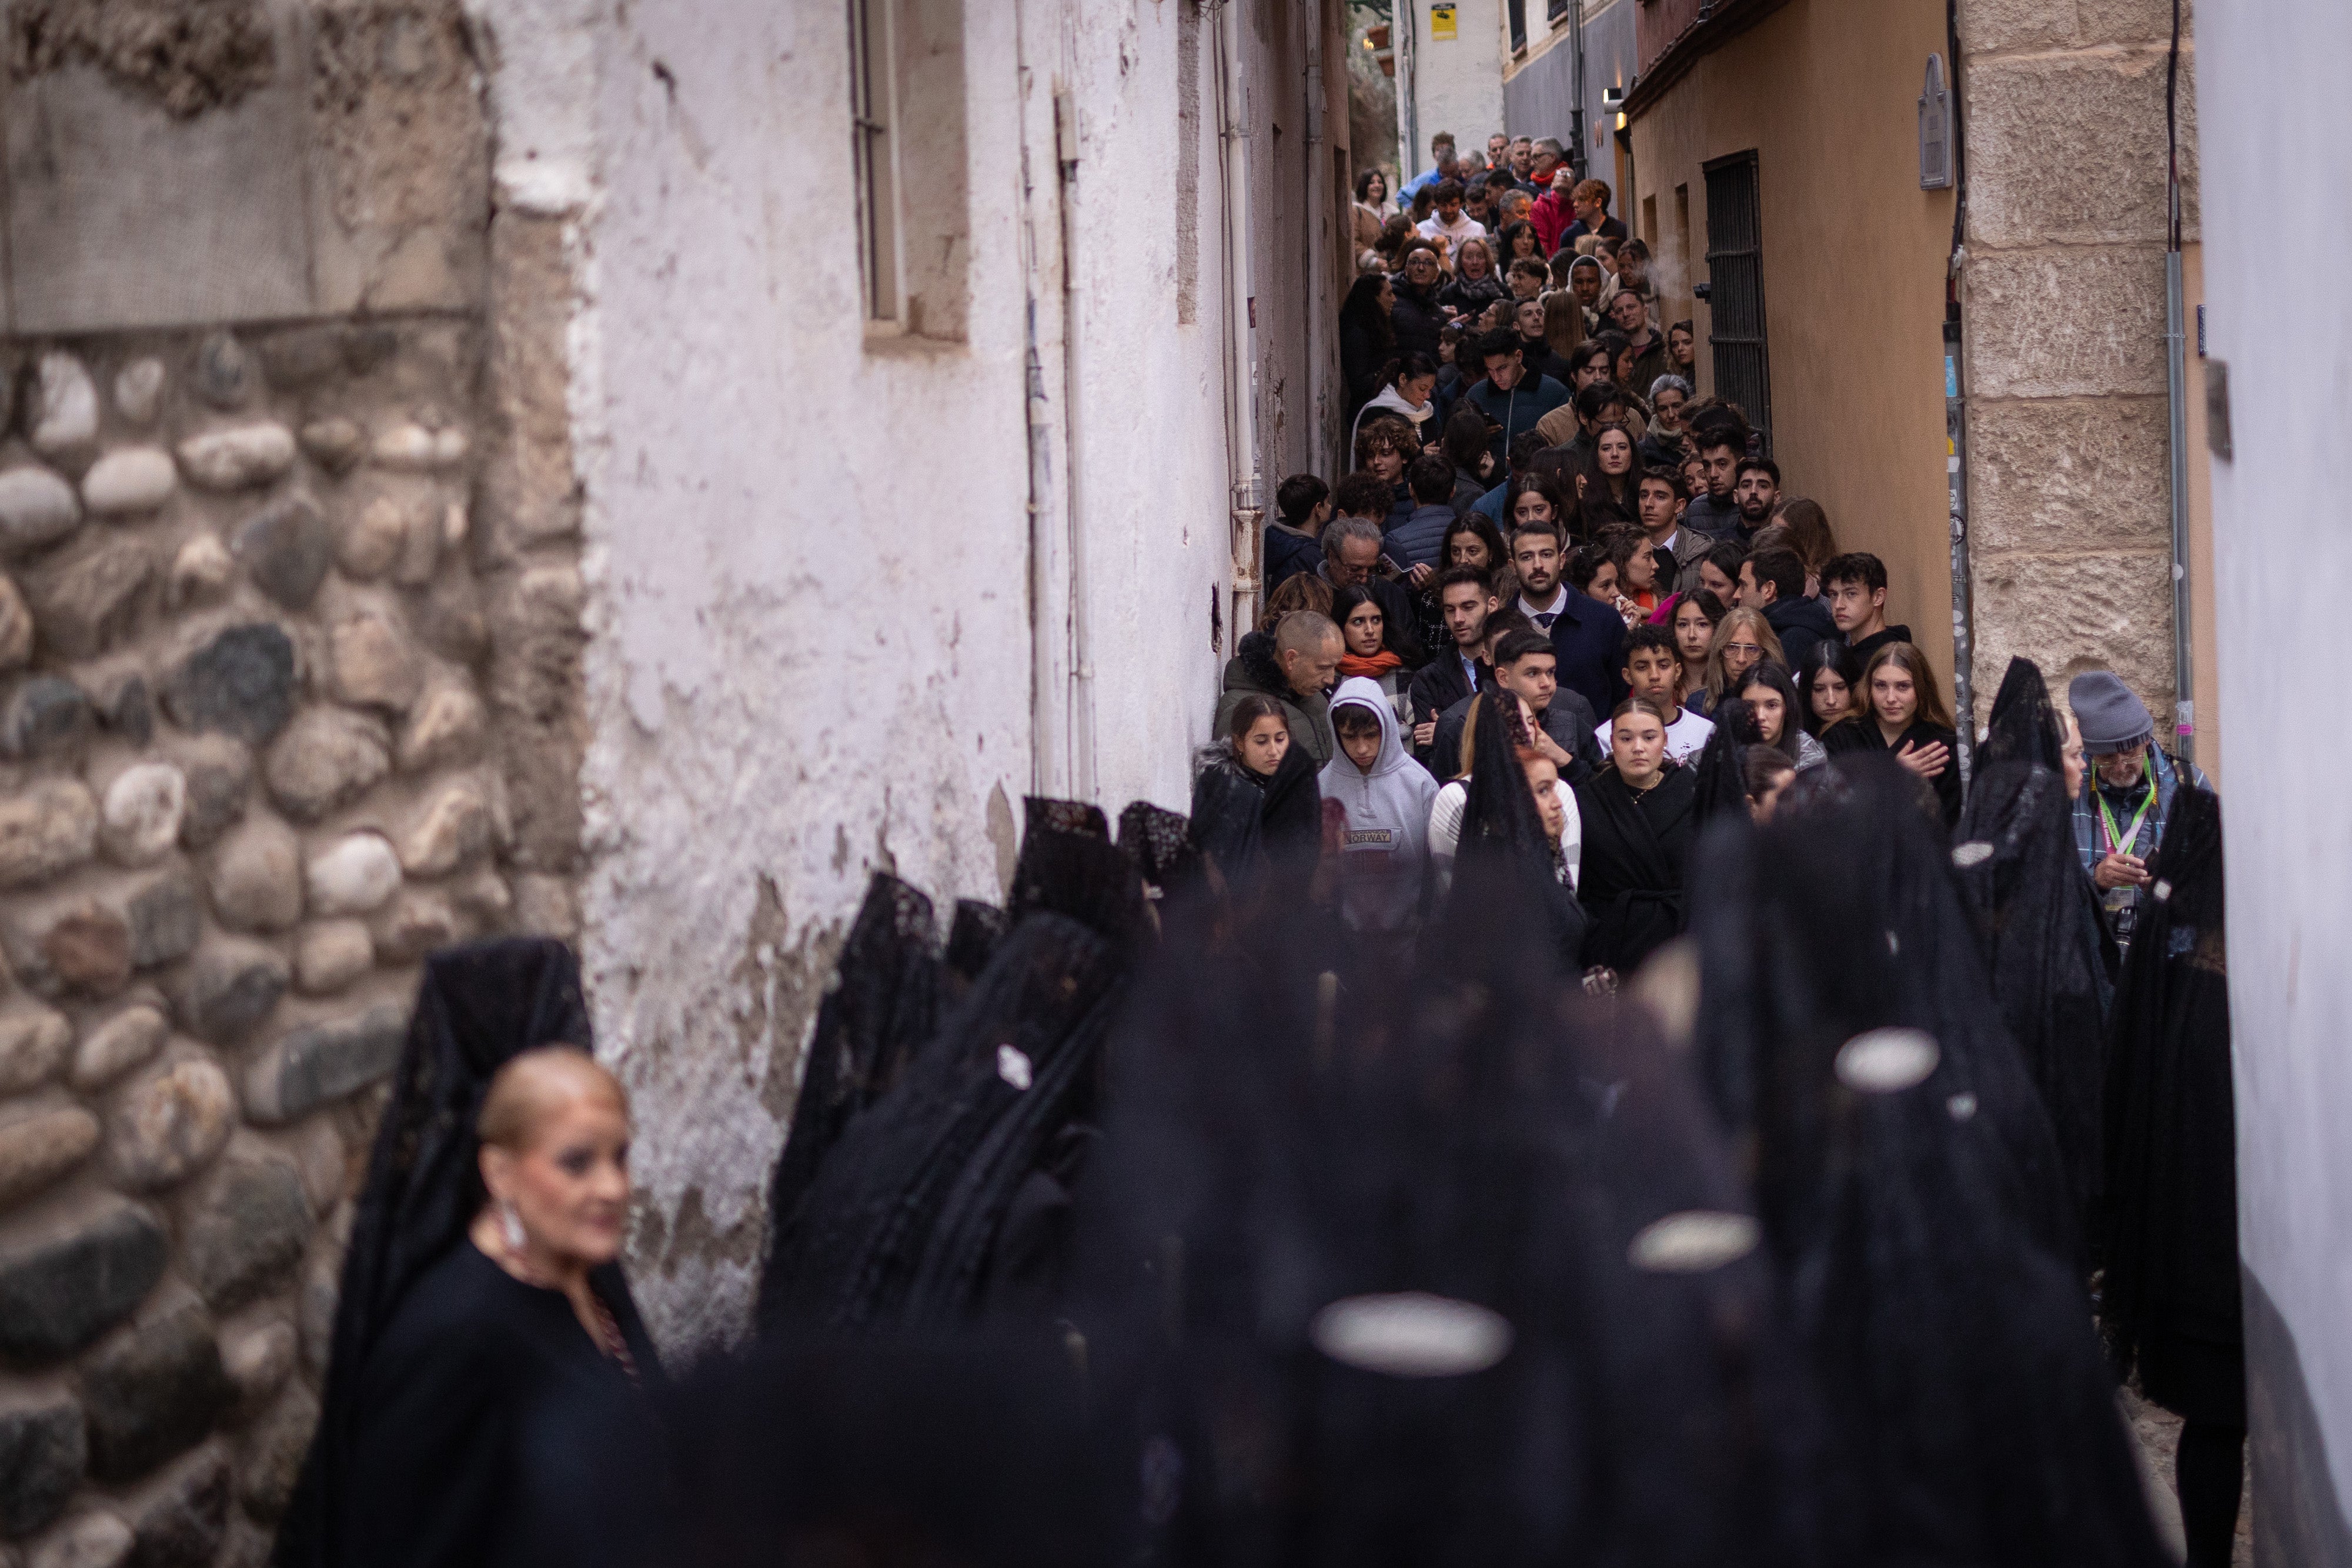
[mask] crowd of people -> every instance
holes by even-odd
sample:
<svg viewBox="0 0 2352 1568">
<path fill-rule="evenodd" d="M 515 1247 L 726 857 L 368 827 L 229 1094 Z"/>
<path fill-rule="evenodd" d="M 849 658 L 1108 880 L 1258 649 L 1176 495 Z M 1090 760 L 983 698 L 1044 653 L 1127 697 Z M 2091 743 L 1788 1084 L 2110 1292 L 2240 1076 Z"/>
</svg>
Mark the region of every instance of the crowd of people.
<svg viewBox="0 0 2352 1568">
<path fill-rule="evenodd" d="M 1606 184 L 1568 181 L 1557 142 L 1506 142 L 1465 159 L 1441 138 L 1435 169 L 1389 202 L 1378 171 L 1358 183 L 1361 271 L 1342 310 L 1351 471 L 1286 478 L 1265 531 L 1265 611 L 1226 668 L 1213 744 L 1200 758 L 1194 816 L 1220 857 L 1310 860 L 1359 940 L 1402 953 L 1446 917 L 1465 806 L 1481 767 L 1513 768 L 1535 800 L 1550 874 L 1575 904 L 1561 956 L 1598 989 L 1618 985 L 1691 925 L 1700 831 L 1734 794 L 1754 823 L 1769 823 L 1794 781 L 1874 753 L 1894 763 L 1962 860 L 2017 801 L 1997 748 L 1978 743 L 1973 791 L 1956 716 L 1874 554 L 1842 547 L 1822 507 L 1792 490 L 1738 407 L 1697 392 L 1689 323 L 1662 324 L 1643 247 L 1609 216 Z M 2058 1040 L 2016 1024 L 2078 1197 L 2086 1258 L 2104 1259 L 2106 1000 L 2159 879 L 2148 862 L 2182 794 L 2210 789 L 2200 771 L 2158 747 L 2148 708 L 2115 674 L 2092 670 L 2071 682 L 2036 801 L 2063 798 L 2071 871 L 2091 942 L 2080 988 L 2102 1002 Z M 2226 1561 L 2242 1399 L 2221 1371 L 2168 1402 L 2190 1419 L 2180 1473 L 2195 1563 Z M 1234 807 L 1254 787 L 1268 807 L 1256 823 Z M 2227 1084 L 2196 1113 L 2228 1124 Z M 2141 1361 L 2150 1396 L 2179 1383 Z M 1481 752 L 1481 721 L 1509 742 Z"/>
<path fill-rule="evenodd" d="M 285 1565 L 910 1563 L 1092 1568 L 1104 1564 L 2115 1564 L 2166 1563 L 2114 1396 L 2119 1375 L 2185 1418 L 2176 1475 L 2191 1568 L 2230 1562 L 2245 1441 L 2220 813 L 2203 776 L 2158 747 L 2147 707 L 2111 673 L 2076 675 L 2063 714 L 2033 664 L 2015 661 L 1968 747 L 1872 554 L 1841 549 L 1820 506 L 1790 495 L 1739 413 L 1668 370 L 1633 392 L 1622 355 L 1659 340 L 1642 289 L 1588 298 L 1570 283 L 1527 319 L 1478 325 L 1434 360 L 1388 354 L 1337 482 L 1293 476 L 1266 538 L 1266 613 L 1235 652 L 1188 814 L 1032 799 L 1003 906 L 959 899 L 945 927 L 919 889 L 877 873 L 816 1004 L 754 1260 L 688 1203 L 677 1226 L 760 1276 L 751 1345 L 667 1369 L 637 1314 L 622 1260 L 633 1214 L 630 1096 L 596 1061 L 577 960 L 548 938 L 482 942 L 432 956 L 346 1235 L 315 1438 L 276 1546 Z M 1475 204 L 1451 155 L 1424 183 L 1437 234 L 1368 298 L 1471 270 L 1504 169 L 1549 179 L 1559 148 L 1501 142 Z M 1537 267 L 1617 228 L 1590 182 L 1528 203 Z M 1595 334 L 1552 375 L 1544 329 L 1565 318 Z M 714 1051 L 740 1049 L 740 1020 L 713 1020 Z"/>
</svg>

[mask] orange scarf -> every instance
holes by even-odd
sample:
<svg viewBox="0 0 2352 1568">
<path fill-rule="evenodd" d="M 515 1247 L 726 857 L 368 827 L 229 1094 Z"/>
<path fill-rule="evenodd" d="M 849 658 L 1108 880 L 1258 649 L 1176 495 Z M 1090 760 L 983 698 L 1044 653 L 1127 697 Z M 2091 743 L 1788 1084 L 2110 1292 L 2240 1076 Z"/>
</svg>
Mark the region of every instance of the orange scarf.
<svg viewBox="0 0 2352 1568">
<path fill-rule="evenodd" d="M 1349 654 L 1343 655 L 1339 664 L 1339 674 L 1346 678 L 1364 677 L 1377 681 L 1387 673 L 1402 667 L 1403 660 L 1395 653 L 1383 649 L 1381 653 L 1369 658 Z"/>
</svg>

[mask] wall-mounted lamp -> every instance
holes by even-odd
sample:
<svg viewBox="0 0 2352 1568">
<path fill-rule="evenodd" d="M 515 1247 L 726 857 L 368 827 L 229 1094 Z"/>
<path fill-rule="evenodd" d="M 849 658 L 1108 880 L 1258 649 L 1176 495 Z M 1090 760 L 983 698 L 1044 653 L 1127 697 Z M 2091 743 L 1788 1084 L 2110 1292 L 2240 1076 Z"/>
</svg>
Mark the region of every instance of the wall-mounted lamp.
<svg viewBox="0 0 2352 1568">
<path fill-rule="evenodd" d="M 1626 95 L 1625 88 L 1621 87 L 1604 88 L 1601 96 L 1601 101 L 1605 110 L 1622 110 Z"/>
</svg>

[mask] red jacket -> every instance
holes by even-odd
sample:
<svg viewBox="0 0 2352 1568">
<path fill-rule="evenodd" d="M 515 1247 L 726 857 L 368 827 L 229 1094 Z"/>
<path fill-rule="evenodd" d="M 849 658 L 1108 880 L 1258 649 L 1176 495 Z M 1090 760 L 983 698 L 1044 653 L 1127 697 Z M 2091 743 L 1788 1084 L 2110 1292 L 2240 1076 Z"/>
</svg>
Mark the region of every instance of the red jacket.
<svg viewBox="0 0 2352 1568">
<path fill-rule="evenodd" d="M 1535 201 L 1531 208 L 1528 220 L 1537 232 L 1544 254 L 1548 257 L 1558 250 L 1564 232 L 1576 219 L 1575 212 L 1567 193 L 1559 188 L 1559 183 L 1556 180 L 1553 187 Z"/>
</svg>

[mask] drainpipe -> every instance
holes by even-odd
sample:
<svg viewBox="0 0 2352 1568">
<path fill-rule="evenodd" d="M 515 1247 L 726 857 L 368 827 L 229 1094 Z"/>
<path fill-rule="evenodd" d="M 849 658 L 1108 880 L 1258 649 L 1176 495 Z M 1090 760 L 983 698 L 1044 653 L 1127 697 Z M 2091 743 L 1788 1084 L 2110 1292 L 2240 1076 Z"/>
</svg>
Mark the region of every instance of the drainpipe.
<svg viewBox="0 0 2352 1568">
<path fill-rule="evenodd" d="M 1948 305 L 1942 336 L 1948 444 L 1947 455 L 1952 623 L 1954 645 L 1954 708 L 1958 752 L 1957 762 L 1964 789 L 1971 780 L 1976 732 L 1972 670 L 1973 658 L 1971 573 L 1968 524 L 1966 473 L 1967 439 L 1962 354 L 1961 276 L 1967 258 L 1964 242 L 1968 189 L 1962 122 L 1961 61 L 1957 20 L 1958 0 L 1948 0 L 1948 54 L 1953 130 L 1951 141 L 1955 214 L 1947 279 Z"/>
<path fill-rule="evenodd" d="M 2181 760 L 2193 762 L 2195 745 L 2188 479 L 2185 296 L 2181 246 L 2181 212 L 2177 129 L 2177 98 L 2180 33 L 2179 0 L 2173 0 L 2171 45 L 2168 66 L 2168 151 L 2167 350 L 2170 455 L 2170 511 L 2177 749 Z"/>
<path fill-rule="evenodd" d="M 1226 360 L 1226 395 L 1233 570 L 1231 619 L 1236 639 L 1255 621 L 1258 585 L 1259 529 L 1263 512 L 1259 471 L 1256 333 L 1251 247 L 1250 114 L 1244 68 L 1240 0 L 1224 0 L 1215 13 L 1219 73 L 1220 152 L 1224 184 Z"/>
<path fill-rule="evenodd" d="M 1097 796 L 1097 768 L 1086 551 L 1085 511 L 1081 493 L 1082 449 L 1078 411 L 1082 365 L 1083 307 L 1075 256 L 1079 198 L 1079 127 L 1074 97 L 1064 88 L 1054 96 L 1056 157 L 1059 174 L 1063 311 L 1066 537 L 1068 591 L 1068 770 L 1070 798 L 1091 802 Z"/>
</svg>

